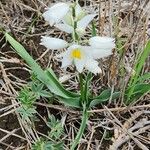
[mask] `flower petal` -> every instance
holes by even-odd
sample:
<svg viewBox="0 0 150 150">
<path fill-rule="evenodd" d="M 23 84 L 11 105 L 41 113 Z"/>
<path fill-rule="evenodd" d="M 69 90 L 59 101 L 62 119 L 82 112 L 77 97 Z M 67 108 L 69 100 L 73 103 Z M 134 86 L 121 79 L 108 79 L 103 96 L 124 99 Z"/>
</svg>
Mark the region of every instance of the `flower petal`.
<svg viewBox="0 0 150 150">
<path fill-rule="evenodd" d="M 95 48 L 91 50 L 91 55 L 92 55 L 94 59 L 98 59 L 106 57 L 112 54 L 112 50 L 110 49 L 95 49 Z"/>
<path fill-rule="evenodd" d="M 74 23 L 72 13 L 71 11 L 68 11 L 66 15 L 64 16 L 63 21 L 67 24 L 71 26 L 73 26 L 73 21 Z"/>
<path fill-rule="evenodd" d="M 97 14 L 89 14 L 91 15 L 87 15 L 80 20 L 77 24 L 77 28 L 79 28 L 80 30 L 80 28 L 84 30 L 85 30 L 88 25 L 93 19 L 96 15 Z"/>
<path fill-rule="evenodd" d="M 84 12 L 83 11 L 80 5 L 77 3 L 75 7 L 75 13 L 77 17 L 80 13 Z"/>
<path fill-rule="evenodd" d="M 110 37 L 104 37 L 96 36 L 91 38 L 90 37 L 89 44 L 91 45 L 92 49 L 92 55 L 94 59 L 98 59 L 101 58 L 108 56 L 112 54 L 112 49 L 116 47 L 115 46 L 114 39 Z"/>
<path fill-rule="evenodd" d="M 68 46 L 68 43 L 64 40 L 56 38 L 48 37 L 46 36 L 42 36 L 41 43 L 40 44 L 45 46 L 46 48 L 54 50 L 56 49 L 60 49 L 64 48 Z"/>
<path fill-rule="evenodd" d="M 72 64 L 73 62 L 73 58 L 71 58 L 71 54 L 72 50 L 76 49 L 80 47 L 80 45 L 74 44 L 70 46 L 66 51 L 61 54 L 59 54 L 63 57 L 62 62 L 62 68 L 66 67 Z"/>
<path fill-rule="evenodd" d="M 80 49 L 81 47 L 81 46 L 77 44 L 75 44 L 71 45 L 68 49 L 68 52 L 70 52 L 74 49 Z"/>
<path fill-rule="evenodd" d="M 87 58 L 88 56 L 90 58 L 91 57 L 92 59 L 92 47 L 90 46 L 81 46 L 81 47 L 84 52 Z"/>
<path fill-rule="evenodd" d="M 72 59 L 72 64 L 73 62 L 76 67 L 77 71 L 81 73 L 82 72 L 85 65 L 86 60 L 86 56 L 84 51 L 81 45 L 74 44 L 68 48 L 68 53 L 69 57 L 70 57 L 73 50 L 77 49 L 81 50 L 81 56 L 82 54 L 81 59 L 75 58 Z"/>
<path fill-rule="evenodd" d="M 71 57 L 69 57 L 66 55 L 65 55 L 62 60 L 62 66 L 60 67 L 64 68 L 72 64 L 72 59 L 69 58 Z"/>
<path fill-rule="evenodd" d="M 69 10 L 69 5 L 68 5 L 65 3 L 58 3 L 56 4 L 51 7 L 44 13 L 43 14 L 43 18 L 44 16 L 45 20 L 49 22 L 52 27 L 55 23 L 59 23 L 67 13 Z"/>
<path fill-rule="evenodd" d="M 90 60 L 86 61 L 86 65 L 85 68 L 91 72 L 95 74 L 100 73 L 102 72 L 99 66 L 98 67 L 98 62 L 93 59 L 88 59 Z"/>
<path fill-rule="evenodd" d="M 74 59 L 74 63 L 78 72 L 81 73 L 82 72 L 85 65 L 86 60 L 84 59 L 78 60 L 80 59 Z"/>
<path fill-rule="evenodd" d="M 73 27 L 65 23 L 58 23 L 60 24 L 56 24 L 55 27 L 59 28 L 58 29 L 67 33 L 72 33 L 73 31 Z"/>
<path fill-rule="evenodd" d="M 81 20 L 85 15 L 86 13 L 85 12 L 78 3 L 77 3 L 75 7 L 75 12 L 77 21 Z"/>
<path fill-rule="evenodd" d="M 111 49 L 115 48 L 115 46 L 114 39 L 110 37 L 104 37 L 97 36 L 90 38 L 89 43 L 92 47 L 96 48 L 105 49 Z"/>
</svg>

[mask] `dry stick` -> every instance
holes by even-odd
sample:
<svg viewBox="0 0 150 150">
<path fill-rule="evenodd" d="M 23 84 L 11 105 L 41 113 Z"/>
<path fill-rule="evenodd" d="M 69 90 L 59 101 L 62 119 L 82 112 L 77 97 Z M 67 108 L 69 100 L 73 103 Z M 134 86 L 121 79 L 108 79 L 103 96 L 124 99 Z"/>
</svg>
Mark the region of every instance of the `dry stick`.
<svg viewBox="0 0 150 150">
<path fill-rule="evenodd" d="M 136 137 L 145 143 L 148 144 L 150 144 L 150 140 L 149 137 L 145 137 L 141 135 L 139 135 Z"/>
<path fill-rule="evenodd" d="M 1 62 L 0 64 L 0 68 L 1 66 L 2 73 L 4 80 L 6 83 L 8 90 L 8 92 L 12 94 L 12 92 L 13 90 L 16 95 L 17 93 L 13 88 L 11 85 L 11 84 L 8 77 L 7 76 L 4 68 Z M 24 133 L 29 144 L 31 147 L 31 143 L 29 139 L 28 140 L 28 136 L 22 124 L 21 118 L 20 117 L 18 113 L 17 114 L 17 110 L 16 112 L 15 110 L 18 120 L 23 132 Z M 13 105 L 17 103 L 16 101 L 12 99 L 12 103 Z M 16 111 L 16 106 L 14 106 L 14 108 Z M 10 89 L 11 87 L 11 91 Z"/>
<path fill-rule="evenodd" d="M 100 141 L 98 145 L 98 148 L 96 149 L 100 150 L 100 148 L 105 137 L 107 130 L 108 129 L 105 129 Z"/>
<path fill-rule="evenodd" d="M 8 85 L 9 85 L 8 79 L 5 71 L 2 63 L 0 61 L 0 66 L 2 73 L 4 81 L 5 81 L 8 92 L 12 94 L 10 89 Z"/>
<path fill-rule="evenodd" d="M 15 148 L 15 150 L 30 150 L 25 147 L 27 146 L 22 146 L 22 147 Z M 13 148 L 13 150 L 14 150 L 14 149 Z"/>
<path fill-rule="evenodd" d="M 50 50 L 48 48 L 40 57 L 35 60 L 38 61 L 42 59 Z"/>
<path fill-rule="evenodd" d="M 143 111 L 139 111 L 135 112 L 134 114 L 132 114 L 130 118 L 126 121 L 125 122 L 123 125 L 123 127 L 128 129 L 131 125 L 133 122 L 134 121 L 145 112 Z"/>
<path fill-rule="evenodd" d="M 27 81 L 21 79 L 10 73 L 9 72 L 9 76 L 13 77 L 13 78 L 17 80 L 15 81 L 21 82 L 23 84 L 27 84 Z M 6 70 L 6 69 L 5 68 L 5 70 Z M 28 71 L 29 71 L 29 70 L 28 69 Z"/>
<path fill-rule="evenodd" d="M 150 104 L 146 104 L 148 105 L 143 105 L 130 107 L 126 107 L 114 108 L 109 108 L 108 107 L 109 111 L 113 112 L 120 111 L 118 112 L 122 111 L 125 111 L 137 109 L 140 108 L 138 109 L 143 108 L 150 108 Z M 105 109 L 98 109 L 96 110 L 91 110 L 87 112 L 94 113 L 100 113 L 108 111 Z"/>
<path fill-rule="evenodd" d="M 92 141 L 93 136 L 95 132 L 95 127 L 92 126 L 92 129 L 90 138 L 88 142 L 87 150 L 90 150 L 90 145 Z"/>
<path fill-rule="evenodd" d="M 123 126 L 120 122 L 114 115 L 107 107 L 105 107 L 106 109 L 112 116 L 116 121 L 117 124 L 120 125 L 121 129 L 122 127 L 123 133 L 124 134 L 121 134 L 113 144 L 114 145 L 111 145 L 109 149 L 112 150 L 117 150 L 118 148 L 119 147 L 124 143 L 130 139 L 131 137 L 131 139 L 134 138 L 133 131 L 132 133 L 133 129 L 131 127 L 131 130 L 126 128 L 126 127 Z M 140 127 L 144 127 L 142 126 L 149 124 L 149 122 L 147 123 L 146 121 L 146 124 L 140 124 Z M 137 116 L 139 115 L 138 113 Z M 135 131 L 134 133 L 136 133 Z"/>
<path fill-rule="evenodd" d="M 134 133 L 133 134 L 135 137 L 138 138 L 139 140 L 142 141 L 143 143 L 148 144 L 150 145 L 150 139 L 149 139 L 149 136 L 148 137 L 145 137 L 138 134 L 138 135 L 134 135 Z M 148 127 L 149 128 L 148 130 L 150 129 L 150 127 Z M 146 126 L 147 127 L 147 126 Z"/>
<path fill-rule="evenodd" d="M 1 115 L 0 114 L 0 118 L 12 113 L 16 111 L 16 109 L 11 109 L 13 110 L 8 111 L 5 113 Z"/>
<path fill-rule="evenodd" d="M 49 136 L 42 133 L 38 131 L 37 132 L 38 134 L 50 140 L 51 141 L 55 142 L 54 139 L 50 138 Z"/>
<path fill-rule="evenodd" d="M 2 138 L 0 139 L 0 143 L 13 134 L 15 134 L 13 133 L 17 131 L 15 128 L 14 130 L 10 132 Z"/>
<path fill-rule="evenodd" d="M 10 22 L 10 20 L 5 10 L 4 9 L 2 4 L 0 0 L 0 7 L 1 7 L 4 14 L 7 19 L 8 22 Z"/>
<path fill-rule="evenodd" d="M 130 139 L 135 137 L 132 137 L 135 136 L 139 135 L 139 134 L 143 133 L 147 130 L 150 129 L 150 125 L 145 127 L 139 129 L 139 130 L 135 132 L 130 132 L 132 133 L 129 135 L 124 134 L 119 137 L 115 142 L 116 143 L 112 143 L 114 144 L 110 146 L 109 150 L 117 150 L 117 148 L 121 146 L 121 145 L 129 140 Z M 132 134 L 133 136 L 132 136 L 130 135 Z"/>
<path fill-rule="evenodd" d="M 99 27 L 98 30 L 100 36 L 101 33 L 101 22 L 100 24 L 101 18 L 101 0 L 99 0 L 99 17 L 98 22 L 99 20 L 98 24 L 99 22 Z"/>
<path fill-rule="evenodd" d="M 1 144 L 8 147 L 13 150 L 16 150 L 15 147 L 14 147 L 9 144 L 2 142 L 0 144 Z"/>
<path fill-rule="evenodd" d="M 9 63 L 14 64 L 12 63 L 16 64 L 20 64 L 20 60 L 16 58 L 12 58 L 10 59 L 6 58 L 2 58 L 1 57 L 0 62 L 5 63 Z"/>
<path fill-rule="evenodd" d="M 113 23 L 112 19 L 113 13 L 113 8 L 112 10 L 113 5 L 112 0 L 109 0 L 109 27 L 110 33 L 110 37 L 112 37 L 113 27 Z"/>
<path fill-rule="evenodd" d="M 120 126 L 122 129 L 124 133 L 124 134 L 120 136 L 121 138 L 120 139 L 118 142 L 117 142 L 111 146 L 110 145 L 110 150 L 115 150 L 119 147 L 121 146 L 124 142 L 123 143 L 122 142 L 122 138 L 127 139 L 125 140 L 128 141 L 131 137 L 131 139 L 134 138 L 132 131 L 127 130 L 120 122 L 114 115 L 110 110 L 109 112 L 109 110 L 105 105 L 106 110 L 108 110 L 108 111 L 113 117 L 116 121 L 119 126 L 120 124 Z M 120 146 L 119 143 L 120 140 L 121 141 L 122 144 L 121 144 Z M 144 124 L 141 125 L 144 126 Z"/>
<path fill-rule="evenodd" d="M 4 107 L 0 109 L 0 112 L 7 111 L 14 107 L 15 105 L 16 107 L 19 103 L 16 104 Z"/>
<path fill-rule="evenodd" d="M 11 97 L 17 97 L 13 94 L 11 94 L 5 91 L 1 90 L 0 89 L 0 93 Z"/>
<path fill-rule="evenodd" d="M 25 138 L 21 136 L 14 133 L 11 134 L 11 135 L 19 138 L 23 140 L 27 140 Z M 4 132 L 8 134 L 10 133 L 10 132 L 1 128 L 0 127 L 0 131 Z"/>
<path fill-rule="evenodd" d="M 47 7 L 47 5 L 43 2 L 40 0 L 36 0 L 44 6 L 42 7 Z"/>
<path fill-rule="evenodd" d="M 35 104 L 46 107 L 55 109 L 68 112 L 73 114 L 77 114 L 77 115 L 82 113 L 80 111 L 70 110 L 68 107 L 68 109 L 65 107 L 57 105 L 47 104 L 45 104 L 38 102 L 33 103 Z M 132 110 L 136 109 L 145 108 L 150 108 L 150 104 L 146 104 L 148 105 L 144 105 L 129 107 L 125 107 L 113 108 L 109 108 L 108 107 L 109 111 L 114 112 L 120 111 L 118 112 Z M 98 110 L 93 110 L 87 111 L 90 113 L 102 113 L 108 111 L 105 109 L 96 109 Z"/>
<path fill-rule="evenodd" d="M 145 118 L 144 118 L 139 121 L 133 126 L 128 129 L 129 128 L 127 128 L 129 131 L 130 132 L 136 131 L 138 129 L 142 128 L 142 127 L 150 125 L 150 121 L 149 121 Z"/>
<path fill-rule="evenodd" d="M 134 141 L 138 146 L 140 148 L 143 150 L 150 150 L 136 138 L 132 137 L 132 138 Z"/>
<path fill-rule="evenodd" d="M 41 12 L 40 11 L 33 8 L 18 1 L 18 3 L 21 7 L 22 6 L 28 10 L 36 12 L 41 15 Z"/>
<path fill-rule="evenodd" d="M 10 82 L 10 79 L 8 78 L 2 63 L 0 63 L 0 66 L 2 70 L 2 72 L 4 79 L 5 82 L 8 87 L 9 92 L 12 94 L 13 91 L 13 94 L 17 95 L 17 93 L 15 89 L 13 87 Z M 9 87 L 10 87 L 10 88 L 9 89 Z"/>
<path fill-rule="evenodd" d="M 9 70 L 13 70 L 18 69 L 23 70 L 29 72 L 31 71 L 27 68 L 23 67 L 12 67 L 10 68 L 6 68 L 5 71 Z M 24 82 L 26 82 L 25 80 Z M 0 70 L 0 72 L 1 72 L 1 71 Z M 10 73 L 9 72 L 9 74 L 10 74 Z M 21 79 L 20 78 L 20 80 L 21 80 Z"/>
<path fill-rule="evenodd" d="M 149 92 L 150 91 L 147 92 L 143 95 L 136 101 L 132 103 L 131 102 L 131 106 L 130 104 L 129 107 L 133 106 L 137 103 L 142 100 L 142 98 L 148 94 Z M 150 99 L 149 98 L 149 100 L 150 100 Z"/>
<path fill-rule="evenodd" d="M 99 0 L 99 30 L 98 28 L 99 32 L 98 34 L 102 36 L 104 29 L 104 24 L 106 16 L 106 9 L 105 9 L 104 14 L 104 18 L 101 17 L 101 0 Z M 106 0 L 105 1 L 105 6 L 106 8 Z"/>
<path fill-rule="evenodd" d="M 68 109 L 65 107 L 60 106 L 58 105 L 46 104 L 38 102 L 35 102 L 35 104 L 46 107 L 51 108 L 52 108 L 63 111 L 64 112 L 65 111 L 73 114 L 77 114 L 77 115 L 81 113 L 80 111 L 76 111 Z"/>
</svg>

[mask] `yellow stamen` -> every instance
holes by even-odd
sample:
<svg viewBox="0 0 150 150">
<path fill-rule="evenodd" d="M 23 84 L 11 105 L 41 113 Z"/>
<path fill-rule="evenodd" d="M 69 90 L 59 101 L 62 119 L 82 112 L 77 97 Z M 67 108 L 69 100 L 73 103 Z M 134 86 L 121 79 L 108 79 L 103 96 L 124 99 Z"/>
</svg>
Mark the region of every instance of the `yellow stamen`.
<svg viewBox="0 0 150 150">
<path fill-rule="evenodd" d="M 81 59 L 81 53 L 80 49 L 74 49 L 71 53 L 71 57 L 74 58 Z"/>
</svg>

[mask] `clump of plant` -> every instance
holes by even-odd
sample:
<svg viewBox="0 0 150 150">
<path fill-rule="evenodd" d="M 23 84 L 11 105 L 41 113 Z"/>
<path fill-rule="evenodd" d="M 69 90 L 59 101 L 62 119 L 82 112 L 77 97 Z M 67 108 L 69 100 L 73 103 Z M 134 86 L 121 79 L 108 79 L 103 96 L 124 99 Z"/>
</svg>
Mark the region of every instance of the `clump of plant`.
<svg viewBox="0 0 150 150">
<path fill-rule="evenodd" d="M 29 119 L 33 119 L 35 117 L 36 111 L 36 106 L 35 108 L 34 102 L 37 102 L 35 101 L 41 98 L 39 97 L 51 98 L 52 96 L 52 94 L 45 89 L 44 84 L 36 78 L 35 74 L 31 75 L 31 79 L 32 81 L 27 84 L 27 85 L 23 87 L 19 93 L 19 94 L 17 98 L 19 102 L 20 100 L 21 104 L 21 108 L 20 106 L 17 110 L 21 115 L 23 120 L 29 121 Z"/>
<path fill-rule="evenodd" d="M 103 102 L 107 102 L 110 98 L 112 99 L 119 98 L 120 94 L 120 91 L 115 91 L 112 93 L 111 89 L 106 89 L 97 96 L 91 94 L 90 84 L 93 77 L 94 76 L 101 73 L 101 69 L 99 66 L 98 60 L 111 55 L 112 51 L 115 47 L 115 39 L 111 37 L 103 37 L 96 35 L 96 29 L 94 24 L 92 21 L 98 14 L 87 14 L 80 6 L 77 1 L 74 3 L 69 4 L 65 3 L 58 3 L 49 8 L 43 15 L 46 21 L 48 21 L 50 25 L 55 27 L 58 29 L 71 35 L 71 40 L 67 41 L 49 36 L 42 36 L 40 44 L 44 46 L 50 50 L 55 50 L 64 49 L 63 53 L 58 56 L 61 57 L 62 64 L 61 67 L 65 69 L 71 65 L 75 66 L 75 71 L 78 72 L 78 76 L 80 88 L 80 91 L 74 91 L 72 92 L 64 88 L 51 68 L 48 68 L 44 71 L 31 56 L 27 52 L 22 45 L 15 40 L 7 33 L 5 33 L 6 38 L 10 43 L 15 50 L 27 63 L 36 77 L 41 83 L 37 86 L 32 86 L 31 92 L 28 88 L 24 88 L 20 93 L 19 99 L 24 106 L 19 111 L 22 115 L 26 110 L 29 114 L 24 115 L 31 117 L 35 113 L 32 109 L 32 105 L 39 95 L 45 97 L 50 93 L 57 101 L 73 108 L 79 108 L 82 112 L 82 119 L 80 127 L 75 139 L 71 143 L 70 149 L 75 150 L 84 132 L 89 115 L 88 111 L 94 106 Z M 125 103 L 128 104 L 134 100 L 137 94 L 141 96 L 150 90 L 149 84 L 141 82 L 144 78 L 139 78 L 140 73 L 143 63 L 135 65 L 135 72 L 138 71 L 135 75 L 131 77 L 129 85 L 126 88 L 124 96 L 125 98 Z M 61 132 L 56 132 L 57 128 L 56 127 L 60 128 L 60 124 L 52 117 L 53 122 L 57 125 L 55 127 L 52 123 L 48 123 L 52 131 L 48 134 L 53 139 L 57 140 L 57 138 Z M 39 149 L 39 147 L 46 147 L 50 149 L 51 145 L 51 141 L 46 141 L 42 139 L 34 145 L 33 149 Z M 142 62 L 146 59 L 146 55 L 150 54 L 150 43 L 149 41 L 142 55 L 139 59 L 142 57 Z M 91 37 L 83 40 L 83 36 L 85 35 L 87 26 L 92 23 L 91 33 Z M 47 87 L 46 92 L 42 92 L 43 86 Z M 145 87 L 144 90 L 138 89 L 141 85 Z M 27 101 L 26 96 L 25 92 L 29 98 Z M 32 93 L 34 90 L 34 94 Z M 29 107 L 25 107 L 29 105 Z M 55 145 L 53 142 L 53 146 Z"/>
<path fill-rule="evenodd" d="M 56 119 L 54 115 L 50 115 L 48 118 L 47 125 L 50 129 L 50 132 L 48 134 L 48 138 L 44 139 L 45 138 L 41 138 L 32 145 L 32 150 L 62 150 L 63 148 L 63 143 L 60 138 L 61 138 L 61 136 L 63 133 L 63 127 L 61 121 Z"/>
</svg>

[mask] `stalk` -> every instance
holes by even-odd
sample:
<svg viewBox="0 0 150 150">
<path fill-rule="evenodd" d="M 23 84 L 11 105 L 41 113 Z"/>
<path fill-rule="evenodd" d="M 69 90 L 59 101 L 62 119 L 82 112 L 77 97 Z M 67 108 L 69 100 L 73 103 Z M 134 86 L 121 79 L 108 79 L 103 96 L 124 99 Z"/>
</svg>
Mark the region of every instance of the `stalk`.
<svg viewBox="0 0 150 150">
<path fill-rule="evenodd" d="M 85 100 L 84 94 L 85 90 L 84 92 L 84 88 L 83 84 L 84 86 L 83 79 L 83 74 L 81 73 L 79 73 L 79 77 L 80 87 L 81 101 L 82 105 L 83 104 Z"/>
<path fill-rule="evenodd" d="M 79 142 L 82 136 L 86 126 L 86 123 L 88 119 L 88 114 L 87 109 L 85 103 L 83 106 L 82 120 L 79 130 L 73 143 L 71 147 L 71 150 L 75 150 L 75 149 Z"/>
<path fill-rule="evenodd" d="M 75 138 L 75 139 L 71 145 L 71 149 L 70 147 L 71 150 L 75 150 L 75 149 L 77 146 L 81 138 L 86 127 L 86 123 L 88 119 L 88 114 L 87 109 L 88 111 L 86 100 L 85 94 L 86 95 L 84 90 L 85 90 L 84 88 L 83 75 L 82 73 L 79 73 L 80 90 L 81 98 L 81 103 L 83 106 L 82 119 L 80 127 L 78 132 Z M 80 40 L 79 36 L 76 31 L 77 25 L 77 23 L 75 11 L 75 7 L 73 7 L 72 10 L 72 14 L 74 21 L 74 32 L 72 36 L 73 36 L 74 42 L 78 43 L 79 45 L 79 40 Z M 78 0 L 76 2 L 77 5 Z"/>
</svg>

